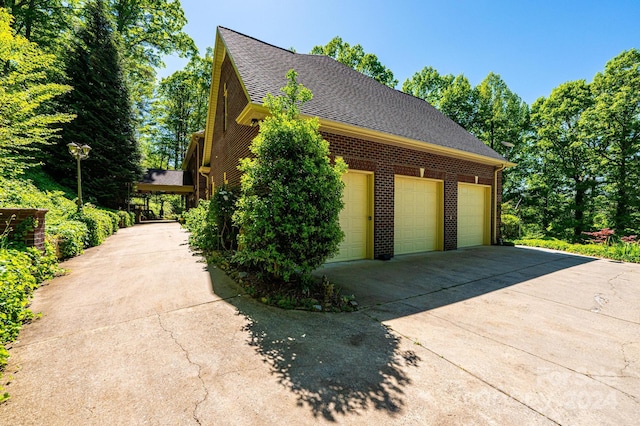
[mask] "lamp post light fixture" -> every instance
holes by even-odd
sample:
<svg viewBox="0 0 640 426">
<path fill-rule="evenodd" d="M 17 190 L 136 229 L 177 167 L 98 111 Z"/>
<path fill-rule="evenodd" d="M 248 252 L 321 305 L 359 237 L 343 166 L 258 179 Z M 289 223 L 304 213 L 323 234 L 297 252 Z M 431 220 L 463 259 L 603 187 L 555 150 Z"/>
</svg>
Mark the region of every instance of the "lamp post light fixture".
<svg viewBox="0 0 640 426">
<path fill-rule="evenodd" d="M 72 142 L 67 145 L 69 152 L 77 161 L 77 185 L 78 197 L 77 202 L 78 208 L 78 212 L 81 212 L 83 203 L 82 200 L 81 177 L 81 168 L 80 164 L 82 160 L 87 158 L 91 149 L 90 145 L 80 145 L 76 143 Z"/>
</svg>

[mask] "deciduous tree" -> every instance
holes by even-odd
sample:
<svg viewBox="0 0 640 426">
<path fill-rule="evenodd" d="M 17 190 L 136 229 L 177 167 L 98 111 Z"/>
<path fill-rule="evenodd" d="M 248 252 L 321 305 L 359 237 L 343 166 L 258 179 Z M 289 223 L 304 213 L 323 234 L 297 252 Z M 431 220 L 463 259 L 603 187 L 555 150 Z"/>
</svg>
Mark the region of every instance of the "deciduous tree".
<svg viewBox="0 0 640 426">
<path fill-rule="evenodd" d="M 213 60 L 212 50 L 208 49 L 204 58 L 197 56 L 192 57 L 190 61 L 184 69 L 176 72 L 161 81 L 156 91 L 156 97 L 153 102 L 147 123 L 142 129 L 145 163 L 146 167 L 157 168 L 176 168 L 180 166 L 190 142 L 191 136 L 194 132 L 204 129 L 208 105 L 209 90 Z"/>
<path fill-rule="evenodd" d="M 540 179 L 545 181 L 545 186 L 554 191 L 557 200 L 561 196 L 566 201 L 556 207 L 556 216 L 554 220 L 556 234 L 560 234 L 567 228 L 573 228 L 573 237 L 578 237 L 591 226 L 589 212 L 595 188 L 598 165 L 592 145 L 591 135 L 585 121 L 585 112 L 594 104 L 590 88 L 584 80 L 580 80 L 563 84 L 553 90 L 548 98 L 540 98 L 533 104 L 531 118 L 533 127 L 535 130 L 534 145 L 541 162 L 546 170 L 537 170 Z"/>
<path fill-rule="evenodd" d="M 607 182 L 612 190 L 612 196 L 615 206 L 613 213 L 613 225 L 619 233 L 640 231 L 640 188 L 638 184 L 640 180 L 640 49 L 631 49 L 620 54 L 607 63 L 604 71 L 595 76 L 592 86 L 595 97 L 595 104 L 589 112 L 590 127 L 598 143 L 597 148 L 604 161 Z"/>
<path fill-rule="evenodd" d="M 466 129 L 471 129 L 475 115 L 476 104 L 475 93 L 468 80 L 464 75 L 455 76 L 451 74 L 443 75 L 439 74 L 438 71 L 431 67 L 425 67 L 403 83 L 402 91 L 425 100 L 443 113 Z"/>
<path fill-rule="evenodd" d="M 310 53 L 329 56 L 346 65 L 372 78 L 381 83 L 393 88 L 398 84 L 398 80 L 394 78 L 392 71 L 380 63 L 376 55 L 369 53 L 365 53 L 363 47 L 359 44 L 352 46 L 342 40 L 340 37 L 336 36 L 326 46 L 314 46 Z"/>
<path fill-rule="evenodd" d="M 47 74 L 54 65 L 55 59 L 53 55 L 44 53 L 39 47 L 22 36 L 14 34 L 10 26 L 12 18 L 5 9 L 0 8 L 0 174 L 5 175 L 18 173 L 33 163 L 34 151 L 58 136 L 61 124 L 70 121 L 73 115 L 52 111 L 48 107 L 55 98 L 69 91 L 71 87 L 48 82 Z"/>
<path fill-rule="evenodd" d="M 193 41 L 183 30 L 187 20 L 182 9 L 180 0 L 108 0 L 109 11 L 113 17 L 116 31 L 122 39 L 124 66 L 126 78 L 129 83 L 135 105 L 140 115 L 145 109 L 145 102 L 153 97 L 153 89 L 156 76 L 156 69 L 163 66 L 162 55 L 177 54 L 183 58 L 198 53 Z"/>
</svg>

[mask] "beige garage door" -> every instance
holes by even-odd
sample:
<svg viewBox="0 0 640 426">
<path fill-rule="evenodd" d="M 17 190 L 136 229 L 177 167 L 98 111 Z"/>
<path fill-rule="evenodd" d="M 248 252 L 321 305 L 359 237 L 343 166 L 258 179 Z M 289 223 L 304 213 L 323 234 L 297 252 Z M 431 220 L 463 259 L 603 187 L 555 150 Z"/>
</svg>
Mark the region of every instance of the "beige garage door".
<svg viewBox="0 0 640 426">
<path fill-rule="evenodd" d="M 363 259 L 368 258 L 371 220 L 370 185 L 371 174 L 350 171 L 342 176 L 345 186 L 343 194 L 344 207 L 340 214 L 340 226 L 345 235 L 344 239 L 340 246 L 339 252 L 337 256 L 328 261 L 332 262 Z"/>
<path fill-rule="evenodd" d="M 442 181 L 396 176 L 394 194 L 394 254 L 403 254 L 438 250 L 442 249 Z"/>
<path fill-rule="evenodd" d="M 465 247 L 483 245 L 489 244 L 490 213 L 489 209 L 490 203 L 490 187 L 488 186 L 458 183 L 458 228 L 457 247 Z"/>
</svg>

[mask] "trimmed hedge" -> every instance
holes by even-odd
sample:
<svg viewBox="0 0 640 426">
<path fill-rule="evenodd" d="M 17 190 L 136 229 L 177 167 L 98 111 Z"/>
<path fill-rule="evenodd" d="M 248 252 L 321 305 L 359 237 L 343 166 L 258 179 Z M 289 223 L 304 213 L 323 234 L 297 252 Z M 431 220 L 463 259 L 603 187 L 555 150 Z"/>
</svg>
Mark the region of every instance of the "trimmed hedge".
<svg viewBox="0 0 640 426">
<path fill-rule="evenodd" d="M 46 230 L 53 239 L 57 240 L 58 250 L 61 259 L 67 259 L 82 254 L 84 251 L 85 242 L 88 238 L 89 233 L 87 225 L 83 222 L 76 220 L 67 220 L 67 221 L 51 227 Z"/>
<path fill-rule="evenodd" d="M 111 235 L 117 231 L 120 219 L 117 214 L 105 210 L 101 210 L 88 206 L 83 208 L 83 211 L 72 216 L 72 219 L 82 222 L 87 226 L 88 232 L 84 246 L 89 247 L 97 246 L 103 243 L 107 237 Z"/>
<path fill-rule="evenodd" d="M 124 228 L 133 226 L 135 223 L 135 213 L 131 212 L 119 211 L 116 212 L 119 218 L 119 222 L 118 225 L 120 228 Z"/>
<path fill-rule="evenodd" d="M 514 243 L 520 245 L 545 248 L 563 251 L 577 254 L 635 263 L 640 263 L 640 244 L 621 242 L 609 245 L 603 244 L 572 244 L 561 240 L 553 239 L 524 239 L 520 240 L 515 240 Z"/>
</svg>

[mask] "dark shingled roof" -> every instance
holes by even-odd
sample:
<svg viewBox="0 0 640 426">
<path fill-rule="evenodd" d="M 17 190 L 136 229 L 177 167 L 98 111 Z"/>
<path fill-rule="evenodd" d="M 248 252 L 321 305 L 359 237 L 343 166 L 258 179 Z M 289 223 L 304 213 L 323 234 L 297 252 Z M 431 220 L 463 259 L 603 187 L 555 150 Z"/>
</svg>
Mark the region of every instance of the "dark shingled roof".
<svg viewBox="0 0 640 426">
<path fill-rule="evenodd" d="M 219 33 L 253 103 L 261 104 L 267 92 L 277 96 L 286 82 L 285 74 L 292 68 L 298 73 L 298 82 L 311 90 L 314 96 L 301 110 L 304 114 L 411 139 L 475 154 L 507 162 L 503 157 L 425 101 L 386 86 L 326 56 L 295 53 L 263 42 L 223 27 L 218 27 Z"/>
<path fill-rule="evenodd" d="M 188 186 L 193 185 L 191 174 L 181 170 L 171 170 L 149 169 L 142 178 L 139 183 L 143 184 L 160 185 L 183 186 Z"/>
</svg>

